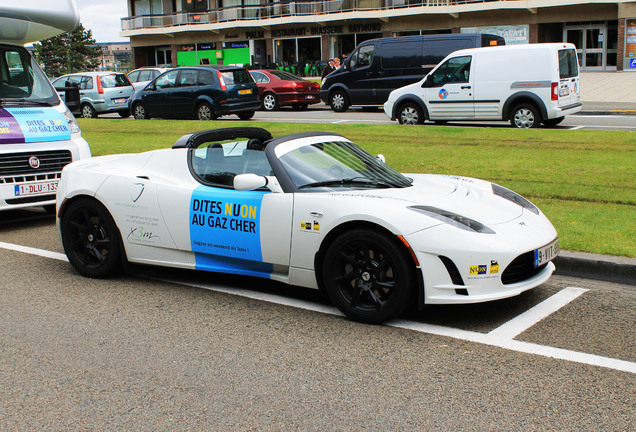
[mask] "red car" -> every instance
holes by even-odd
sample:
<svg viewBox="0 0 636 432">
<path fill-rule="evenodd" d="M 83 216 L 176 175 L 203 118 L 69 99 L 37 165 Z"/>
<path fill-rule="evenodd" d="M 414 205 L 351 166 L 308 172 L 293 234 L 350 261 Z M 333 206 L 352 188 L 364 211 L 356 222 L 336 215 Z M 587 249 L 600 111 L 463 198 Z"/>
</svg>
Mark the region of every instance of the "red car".
<svg viewBox="0 0 636 432">
<path fill-rule="evenodd" d="M 262 109 L 270 111 L 275 110 L 284 105 L 291 106 L 295 109 L 301 110 L 306 109 L 309 104 L 320 103 L 320 84 L 316 82 L 306 80 L 285 71 L 277 70 L 251 70 L 252 77 L 258 86 Z"/>
</svg>

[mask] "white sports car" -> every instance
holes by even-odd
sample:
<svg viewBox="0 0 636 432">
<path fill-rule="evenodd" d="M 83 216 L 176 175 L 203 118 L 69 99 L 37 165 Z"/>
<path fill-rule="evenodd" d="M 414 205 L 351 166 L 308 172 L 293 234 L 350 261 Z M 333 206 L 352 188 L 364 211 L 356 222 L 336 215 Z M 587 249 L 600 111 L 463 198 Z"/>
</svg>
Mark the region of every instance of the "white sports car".
<svg viewBox="0 0 636 432">
<path fill-rule="evenodd" d="M 172 148 L 137 154 L 104 156 L 72 163 L 64 169 L 57 194 L 58 226 L 66 254 L 77 271 L 88 277 L 105 277 L 113 274 L 126 262 L 256 276 L 323 290 L 340 310 L 349 317 L 362 322 L 377 323 L 392 319 L 412 305 L 484 302 L 513 296 L 546 282 L 556 268 L 552 262 L 559 250 L 557 233 L 546 217 L 529 201 L 506 188 L 481 180 L 446 175 L 400 174 L 341 135 L 326 133 L 302 133 L 273 138 L 266 129 L 244 127 L 203 131 L 181 137 Z"/>
</svg>

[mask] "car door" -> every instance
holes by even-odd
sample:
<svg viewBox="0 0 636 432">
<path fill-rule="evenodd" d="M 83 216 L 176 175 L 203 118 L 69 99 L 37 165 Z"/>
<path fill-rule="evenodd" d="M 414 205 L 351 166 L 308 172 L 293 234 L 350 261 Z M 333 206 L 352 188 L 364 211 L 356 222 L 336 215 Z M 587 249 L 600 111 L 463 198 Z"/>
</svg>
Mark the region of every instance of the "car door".
<svg viewBox="0 0 636 432">
<path fill-rule="evenodd" d="M 173 70 L 165 73 L 157 78 L 152 84 L 142 91 L 141 100 L 144 106 L 150 115 L 154 117 L 162 117 L 169 116 L 173 110 L 171 104 L 171 93 L 174 91 L 177 81 L 179 70 Z"/>
<path fill-rule="evenodd" d="M 198 71 L 194 69 L 184 69 L 180 71 L 174 90 L 168 93 L 168 96 L 171 100 L 171 111 L 170 116 L 179 117 L 190 117 L 194 115 L 194 106 L 197 100 L 198 80 Z"/>
<path fill-rule="evenodd" d="M 429 74 L 423 85 L 422 96 L 426 104 L 431 120 L 454 120 L 473 119 L 475 115 L 474 102 L 473 75 L 474 63 L 470 54 L 447 59 Z"/>
<path fill-rule="evenodd" d="M 290 250 L 293 194 L 273 193 L 266 189 L 238 191 L 233 188 L 233 177 L 238 174 L 251 173 L 259 175 L 269 175 L 273 172 L 262 149 L 249 149 L 246 141 L 235 141 L 223 144 L 213 143 L 188 151 L 188 162 L 180 160 L 175 168 L 177 175 L 189 179 L 181 184 L 166 184 L 158 192 L 161 211 L 166 219 L 181 222 L 168 224 L 172 236 L 182 252 L 193 255 L 196 269 L 265 277 L 272 277 L 273 273 L 287 274 Z"/>
</svg>

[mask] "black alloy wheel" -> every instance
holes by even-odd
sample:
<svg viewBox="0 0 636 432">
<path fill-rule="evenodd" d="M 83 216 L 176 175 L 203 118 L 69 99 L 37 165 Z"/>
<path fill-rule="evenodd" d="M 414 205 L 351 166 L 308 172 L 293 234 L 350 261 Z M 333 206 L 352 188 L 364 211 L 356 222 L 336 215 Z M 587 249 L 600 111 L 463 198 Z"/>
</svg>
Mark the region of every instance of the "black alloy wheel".
<svg viewBox="0 0 636 432">
<path fill-rule="evenodd" d="M 108 211 L 102 204 L 91 198 L 84 198 L 70 204 L 69 208 L 64 211 L 61 222 L 61 230 L 63 246 L 69 261 L 78 272 L 85 276 L 96 278 L 103 278 L 115 274 L 121 267 L 121 248 L 119 234 L 116 225 Z"/>
<path fill-rule="evenodd" d="M 400 315 L 409 305 L 415 285 L 414 266 L 412 258 L 396 240 L 387 234 L 367 229 L 358 229 L 346 233 L 337 238 L 329 247 L 325 255 L 322 272 L 325 289 L 333 303 L 348 317 L 357 321 L 372 324 L 382 323 Z"/>
</svg>

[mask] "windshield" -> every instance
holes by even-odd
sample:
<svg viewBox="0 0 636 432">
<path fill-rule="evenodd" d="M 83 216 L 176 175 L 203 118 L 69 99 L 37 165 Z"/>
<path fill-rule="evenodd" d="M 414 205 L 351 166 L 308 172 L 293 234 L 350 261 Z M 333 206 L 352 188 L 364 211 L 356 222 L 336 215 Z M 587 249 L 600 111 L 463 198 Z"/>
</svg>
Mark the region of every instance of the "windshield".
<svg viewBox="0 0 636 432">
<path fill-rule="evenodd" d="M 303 145 L 288 143 L 277 146 L 276 153 L 284 168 L 298 189 L 306 192 L 340 190 L 398 187 L 407 187 L 411 185 L 411 181 L 350 141 L 342 141 L 321 142 Z"/>
<path fill-rule="evenodd" d="M 2 103 L 13 102 L 23 103 L 28 102 L 46 103 L 54 106 L 58 101 L 57 94 L 47 78 L 30 55 L 27 50 L 22 47 L 0 45 L 0 99 Z"/>
</svg>

